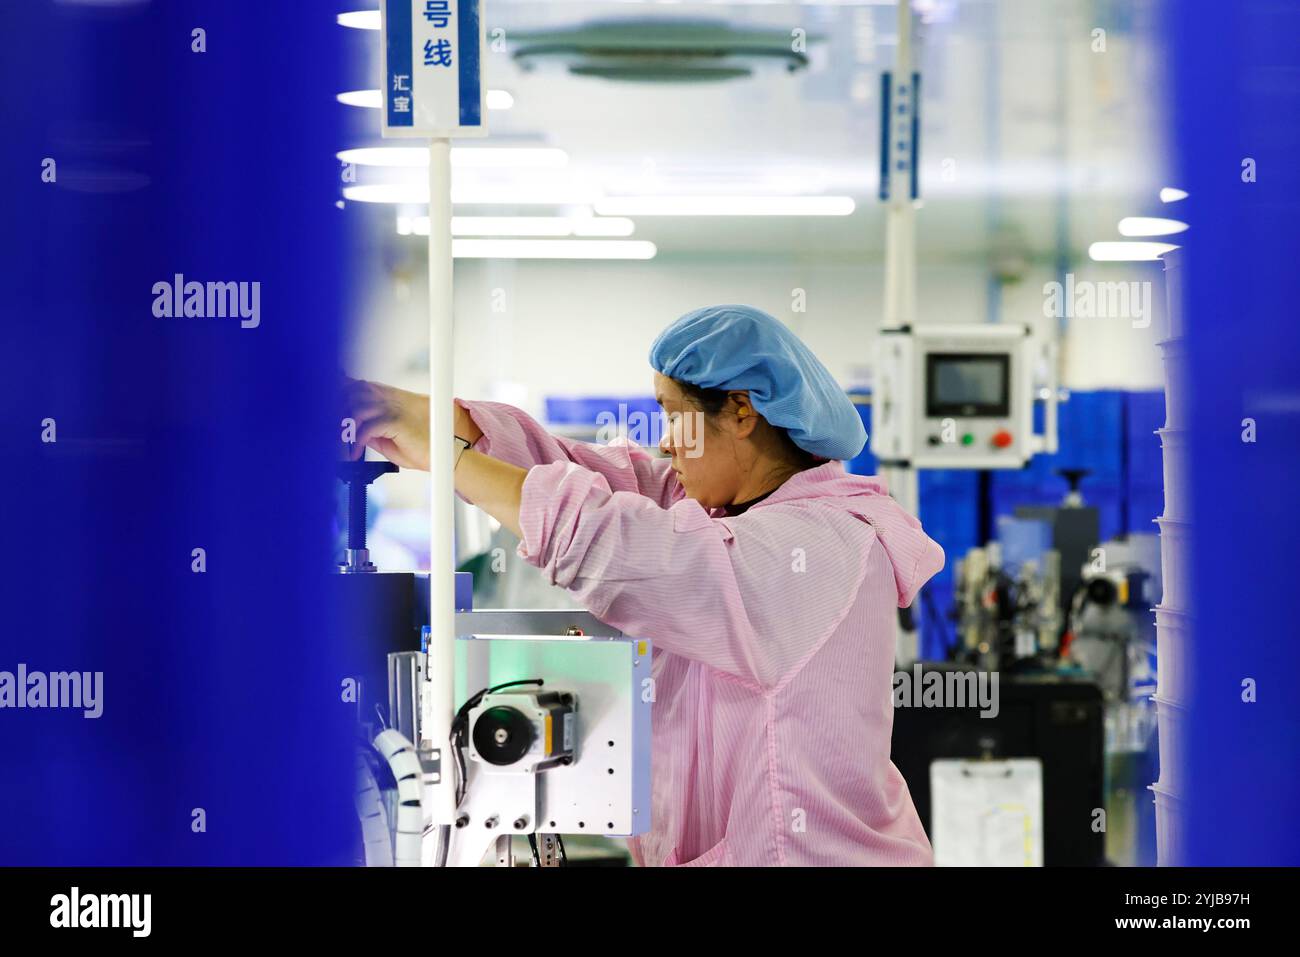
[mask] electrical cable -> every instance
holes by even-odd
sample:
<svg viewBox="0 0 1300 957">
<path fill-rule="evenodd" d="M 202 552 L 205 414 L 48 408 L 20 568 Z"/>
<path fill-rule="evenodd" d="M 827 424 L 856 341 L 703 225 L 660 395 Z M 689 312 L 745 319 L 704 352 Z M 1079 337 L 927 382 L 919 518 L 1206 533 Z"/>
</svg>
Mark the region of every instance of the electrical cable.
<svg viewBox="0 0 1300 957">
<path fill-rule="evenodd" d="M 451 829 L 450 825 L 441 825 L 439 828 L 439 841 L 436 862 L 436 866 L 445 868 L 447 864 L 451 838 Z"/>
<path fill-rule="evenodd" d="M 425 831 L 423 824 L 422 770 L 415 746 L 396 730 L 388 729 L 377 735 L 372 743 L 391 769 L 397 785 L 398 801 L 396 820 L 393 824 L 394 836 L 393 860 L 396 866 L 419 866 L 421 861 L 422 842 Z"/>
</svg>

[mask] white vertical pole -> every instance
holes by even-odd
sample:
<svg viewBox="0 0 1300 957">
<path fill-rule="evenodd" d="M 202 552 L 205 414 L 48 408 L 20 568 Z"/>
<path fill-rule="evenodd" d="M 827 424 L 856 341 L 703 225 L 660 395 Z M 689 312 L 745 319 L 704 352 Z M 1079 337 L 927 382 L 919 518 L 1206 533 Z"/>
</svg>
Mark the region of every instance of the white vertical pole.
<svg viewBox="0 0 1300 957">
<path fill-rule="evenodd" d="M 904 179 L 896 167 L 889 170 L 891 188 L 886 208 L 885 297 L 882 329 L 895 329 L 915 322 L 916 278 L 915 233 L 915 208 L 910 189 L 911 168 Z M 893 78 L 894 91 L 906 87 L 912 115 L 919 109 L 917 92 L 912 83 L 912 21 L 911 0 L 897 0 L 897 20 L 898 40 Z M 881 471 L 892 497 L 905 509 L 913 514 L 919 514 L 918 474 L 913 466 L 882 466 Z M 904 632 L 900 626 L 896 631 L 896 664 L 909 665 L 919 657 L 918 632 Z M 886 161 L 892 166 L 892 143 L 896 142 L 895 116 L 884 116 L 882 121 L 886 134 L 882 148 L 886 153 Z"/>
<path fill-rule="evenodd" d="M 885 305 L 882 327 L 896 328 L 912 323 L 915 317 L 915 259 L 914 204 L 908 186 L 895 168 L 890 173 L 891 189 L 886 208 Z M 900 86 L 908 87 L 908 99 L 914 111 L 919 108 L 911 81 L 913 68 L 911 48 L 912 14 L 909 0 L 897 0 L 898 42 L 893 84 L 896 91 Z M 894 116 L 884 117 L 887 141 L 881 145 L 887 154 L 894 139 Z"/>
<path fill-rule="evenodd" d="M 886 207 L 885 294 L 882 329 L 896 329 L 914 322 L 916 271 L 914 218 L 915 210 L 909 185 L 896 169 L 889 169 L 891 187 Z M 894 73 L 894 90 L 906 85 L 913 112 L 919 108 L 912 82 L 912 15 L 910 0 L 897 0 L 898 40 Z M 882 471 L 891 494 L 903 507 L 916 514 L 918 510 L 917 476 L 913 467 L 885 466 Z M 896 139 L 893 115 L 882 118 L 886 135 L 881 147 L 888 163 Z"/>
<path fill-rule="evenodd" d="M 434 825 L 452 825 L 455 812 L 453 761 L 448 742 L 454 705 L 455 625 L 453 543 L 454 531 L 453 428 L 453 317 L 450 140 L 432 139 L 429 149 L 429 232 L 428 247 L 429 309 L 431 532 L 430 582 L 430 633 L 427 654 L 425 701 L 428 741 L 441 752 L 441 777 L 428 796 Z"/>
</svg>

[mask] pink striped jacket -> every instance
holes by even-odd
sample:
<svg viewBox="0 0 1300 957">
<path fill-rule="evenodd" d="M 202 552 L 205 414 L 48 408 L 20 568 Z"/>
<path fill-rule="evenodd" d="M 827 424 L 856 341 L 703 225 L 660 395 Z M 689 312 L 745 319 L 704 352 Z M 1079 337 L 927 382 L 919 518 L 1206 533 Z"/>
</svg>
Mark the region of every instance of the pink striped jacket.
<svg viewBox="0 0 1300 957">
<path fill-rule="evenodd" d="M 520 555 L 609 625 L 654 642 L 652 831 L 629 842 L 633 856 L 642 865 L 929 865 L 933 855 L 903 778 L 890 760 L 896 607 L 909 606 L 921 585 L 943 567 L 944 552 L 890 496 L 878 480 L 847 474 L 839 461 L 803 471 L 742 514 L 729 518 L 686 497 L 667 460 L 628 444 L 597 446 L 552 436 L 525 413 L 502 403 L 459 401 L 484 433 L 474 448 L 529 470 L 522 490 Z"/>
</svg>

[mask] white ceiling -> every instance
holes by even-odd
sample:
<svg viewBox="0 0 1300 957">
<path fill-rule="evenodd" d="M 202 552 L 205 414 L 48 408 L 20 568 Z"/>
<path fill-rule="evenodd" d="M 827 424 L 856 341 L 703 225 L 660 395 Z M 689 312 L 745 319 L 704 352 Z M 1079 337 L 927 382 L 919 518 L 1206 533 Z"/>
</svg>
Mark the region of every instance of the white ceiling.
<svg viewBox="0 0 1300 957">
<path fill-rule="evenodd" d="M 840 218 L 638 218 L 635 238 L 655 241 L 661 257 L 749 257 L 872 258 L 883 247 L 883 221 L 877 192 L 879 74 L 891 66 L 897 39 L 893 3 L 579 2 L 575 0 L 485 0 L 485 26 L 505 29 L 507 53 L 489 53 L 485 66 L 487 87 L 512 93 L 513 109 L 488 113 L 491 144 L 549 145 L 568 152 L 569 166 L 558 174 L 611 194 L 721 192 L 850 195 L 858 202 L 855 214 Z M 928 259 L 981 259 L 1009 249 L 1030 259 L 1052 260 L 1063 242 L 1075 256 L 1092 241 L 1113 238 L 1118 217 L 1152 212 L 1165 177 L 1162 158 L 1160 56 L 1152 41 L 1152 0 L 919 0 L 918 56 L 923 79 L 920 246 Z M 722 18 L 733 26 L 804 30 L 812 37 L 810 69 L 792 76 L 778 71 L 720 84 L 648 85 L 570 76 L 556 68 L 523 72 L 508 56 L 512 31 L 555 29 L 608 18 Z M 377 32 L 351 31 L 358 84 L 378 88 Z M 340 148 L 377 144 L 378 111 L 350 109 L 353 137 Z M 420 174 L 361 169 L 361 182 Z M 1094 29 L 1106 29 L 1106 51 L 1094 51 Z M 509 214 L 509 207 L 478 207 L 456 211 Z M 393 208 L 369 213 L 386 225 Z M 557 174 L 526 170 L 529 180 Z"/>
</svg>

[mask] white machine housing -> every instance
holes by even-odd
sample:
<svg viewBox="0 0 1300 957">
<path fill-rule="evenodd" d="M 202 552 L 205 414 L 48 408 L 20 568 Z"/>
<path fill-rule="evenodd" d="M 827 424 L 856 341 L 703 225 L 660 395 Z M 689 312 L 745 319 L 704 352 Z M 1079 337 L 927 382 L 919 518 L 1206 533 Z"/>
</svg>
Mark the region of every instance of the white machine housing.
<svg viewBox="0 0 1300 957">
<path fill-rule="evenodd" d="M 652 648 L 648 640 L 628 637 L 583 611 L 532 611 L 488 610 L 457 613 L 457 700 L 462 700 L 479 688 L 531 677 L 545 678 L 547 687 L 566 692 L 574 701 L 573 721 L 566 726 L 573 739 L 559 746 L 572 757 L 559 765 L 536 759 L 535 749 L 522 761 L 508 767 L 494 767 L 467 752 L 467 788 L 452 835 L 449 865 L 476 866 L 496 841 L 512 834 L 590 834 L 624 838 L 647 832 L 651 823 L 651 760 Z M 505 693 L 486 698 L 476 711 L 509 698 Z M 565 729 L 554 729 L 561 743 Z"/>
<path fill-rule="evenodd" d="M 872 409 L 871 451 L 885 467 L 1007 469 L 1023 467 L 1035 453 L 1057 451 L 1057 397 L 1054 346 L 1037 342 L 1027 326 L 993 324 L 927 325 L 881 330 L 877 343 Z M 1046 428 L 1041 435 L 1034 431 L 1035 380 L 1040 371 L 1049 381 L 1043 392 Z"/>
</svg>

